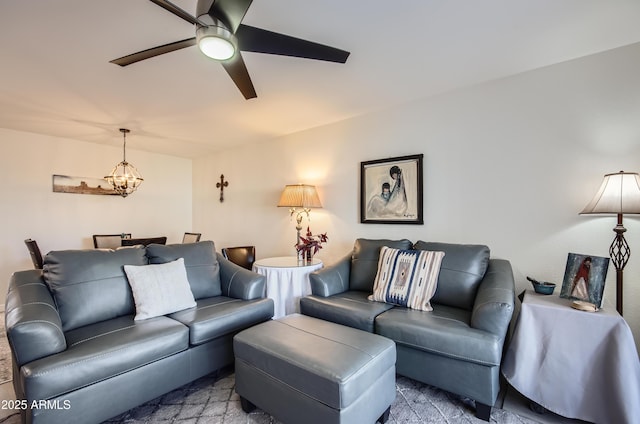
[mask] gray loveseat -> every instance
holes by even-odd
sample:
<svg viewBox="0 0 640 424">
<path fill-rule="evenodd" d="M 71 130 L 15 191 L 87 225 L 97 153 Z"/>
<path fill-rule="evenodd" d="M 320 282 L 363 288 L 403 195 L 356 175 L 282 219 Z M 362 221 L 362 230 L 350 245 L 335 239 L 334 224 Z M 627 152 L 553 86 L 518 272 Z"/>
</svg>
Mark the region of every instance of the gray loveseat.
<svg viewBox="0 0 640 424">
<path fill-rule="evenodd" d="M 45 256 L 43 270 L 16 271 L 11 278 L 5 309 L 6 328 L 14 366 L 13 384 L 23 412 L 23 421 L 29 423 L 99 423 L 234 362 L 232 339 L 238 331 L 270 319 L 273 315 L 273 300 L 264 298 L 265 277 L 235 265 L 216 253 L 213 241 L 187 244 L 139 246 L 115 249 L 53 251 Z M 186 269 L 185 291 L 191 290 L 197 306 L 143 320 L 134 320 L 137 304 L 123 268 L 127 265 L 167 264 L 184 257 L 183 277 Z"/>
<path fill-rule="evenodd" d="M 300 307 L 303 314 L 383 335 L 395 341 L 397 350 L 396 373 L 475 400 L 477 417 L 489 421 L 491 408 L 495 403 L 500 389 L 499 378 L 504 342 L 514 309 L 515 293 L 513 273 L 509 262 L 501 259 L 491 259 L 488 246 L 419 242 L 414 245 L 408 240 L 377 240 L 357 239 L 351 253 L 336 263 L 310 275 L 312 294 L 300 300 Z M 377 271 L 379 251 L 383 245 L 398 249 L 445 251 L 439 274 L 436 293 L 430 302 L 434 311 L 428 312 L 368 300 Z"/>
</svg>

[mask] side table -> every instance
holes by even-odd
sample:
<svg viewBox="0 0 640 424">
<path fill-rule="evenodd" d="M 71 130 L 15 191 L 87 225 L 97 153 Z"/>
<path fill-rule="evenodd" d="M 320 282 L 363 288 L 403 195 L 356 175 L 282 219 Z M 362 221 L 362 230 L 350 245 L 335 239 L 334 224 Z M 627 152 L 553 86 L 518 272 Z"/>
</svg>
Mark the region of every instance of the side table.
<svg viewBox="0 0 640 424">
<path fill-rule="evenodd" d="M 266 276 L 267 280 L 266 285 L 266 296 L 274 300 L 274 320 L 299 311 L 299 299 L 304 296 L 311 294 L 311 290 L 309 280 L 309 274 L 323 267 L 323 263 L 320 259 L 314 258 L 311 263 L 306 263 L 299 264 L 296 256 L 278 257 L 261 259 L 253 263 L 253 271 Z"/>
<path fill-rule="evenodd" d="M 556 414 L 569 418 L 578 419 L 596 423 L 637 423 L 640 416 L 640 363 L 633 336 L 626 321 L 613 309 L 602 309 L 597 312 L 585 312 L 570 308 L 571 301 L 552 295 L 547 296 L 527 291 L 524 297 L 511 342 L 503 360 L 502 372 L 507 381 L 524 396 Z"/>
</svg>

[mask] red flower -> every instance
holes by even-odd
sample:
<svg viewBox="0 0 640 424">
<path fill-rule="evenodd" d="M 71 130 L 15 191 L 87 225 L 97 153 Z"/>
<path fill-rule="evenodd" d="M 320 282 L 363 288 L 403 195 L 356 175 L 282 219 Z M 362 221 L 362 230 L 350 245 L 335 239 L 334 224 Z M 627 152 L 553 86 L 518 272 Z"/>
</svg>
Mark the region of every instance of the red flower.
<svg viewBox="0 0 640 424">
<path fill-rule="evenodd" d="M 328 241 L 328 237 L 326 233 L 321 234 L 314 237 L 309 227 L 307 227 L 306 237 L 300 237 L 301 242 L 295 246 L 297 251 L 306 253 L 310 251 L 314 254 L 318 252 L 322 248 L 321 243 L 325 243 Z"/>
</svg>

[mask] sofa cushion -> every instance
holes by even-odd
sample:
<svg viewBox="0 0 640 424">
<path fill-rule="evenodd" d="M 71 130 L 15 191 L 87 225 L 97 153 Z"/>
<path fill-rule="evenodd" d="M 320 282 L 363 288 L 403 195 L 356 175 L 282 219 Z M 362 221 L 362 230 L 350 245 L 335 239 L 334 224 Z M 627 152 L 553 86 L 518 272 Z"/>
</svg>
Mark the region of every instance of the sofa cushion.
<svg viewBox="0 0 640 424">
<path fill-rule="evenodd" d="M 300 299 L 300 309 L 302 314 L 359 329 L 364 331 L 371 332 L 375 332 L 375 318 L 380 314 L 394 307 L 394 305 L 368 300 L 368 293 L 360 291 L 347 291 L 327 297 L 314 295 L 306 296 Z"/>
<path fill-rule="evenodd" d="M 430 301 L 435 292 L 441 263 L 444 253 L 437 251 L 395 249 L 383 246 L 380 251 L 380 255 L 377 272 L 374 284 L 373 293 L 368 299 L 388 303 L 419 310 L 432 311 Z"/>
<path fill-rule="evenodd" d="M 419 250 L 442 251 L 446 253 L 442 261 L 436 292 L 431 302 L 472 310 L 475 301 L 477 289 L 484 276 L 488 266 L 490 254 L 490 249 L 486 245 L 455 244 L 418 241 L 413 247 Z"/>
<path fill-rule="evenodd" d="M 60 315 L 63 331 L 67 331 L 83 326 L 129 314 L 133 314 L 135 310 L 133 298 L 123 267 L 125 265 L 146 265 L 147 261 L 144 247 L 111 250 L 106 249 L 51 251 L 44 257 L 43 278 L 54 298 Z"/>
<path fill-rule="evenodd" d="M 131 287 L 136 307 L 135 321 L 142 320 L 175 312 L 196 306 L 195 301 L 188 282 L 183 257 L 174 261 L 163 264 L 153 264 L 142 266 L 125 265 L 124 269 Z"/>
<path fill-rule="evenodd" d="M 364 291 L 370 294 L 373 290 L 373 285 L 376 274 L 380 249 L 382 246 L 386 246 L 398 249 L 411 249 L 411 241 L 405 239 L 399 240 L 394 240 L 380 239 L 376 240 L 368 239 L 356 239 L 352 256 L 349 283 L 349 289 Z"/>
<path fill-rule="evenodd" d="M 438 304 L 434 304 L 432 313 L 404 308 L 394 308 L 376 317 L 376 333 L 394 340 L 397 345 L 486 366 L 495 366 L 500 364 L 502 349 L 502 339 L 498 336 L 482 330 L 471 328 L 469 324 L 470 312 L 462 309 Z"/>
<path fill-rule="evenodd" d="M 66 334 L 68 347 L 65 351 L 26 364 L 21 368 L 28 399 L 50 399 L 121 374 L 188 349 L 189 329 L 177 321 L 164 317 L 135 322 L 131 315 L 97 323 L 73 330 Z"/>
<path fill-rule="evenodd" d="M 155 244 L 147 246 L 147 255 L 151 264 L 159 264 L 173 261 L 182 257 L 184 260 L 187 276 L 193 295 L 196 300 L 207 297 L 218 296 L 222 294 L 218 262 L 213 241 L 202 241 L 204 242 L 180 244 L 162 245 Z"/>
<path fill-rule="evenodd" d="M 273 299 L 242 300 L 223 296 L 198 300 L 196 307 L 171 314 L 169 317 L 176 320 L 190 328 L 190 345 L 198 345 L 223 336 L 271 319 L 273 315 Z"/>
</svg>

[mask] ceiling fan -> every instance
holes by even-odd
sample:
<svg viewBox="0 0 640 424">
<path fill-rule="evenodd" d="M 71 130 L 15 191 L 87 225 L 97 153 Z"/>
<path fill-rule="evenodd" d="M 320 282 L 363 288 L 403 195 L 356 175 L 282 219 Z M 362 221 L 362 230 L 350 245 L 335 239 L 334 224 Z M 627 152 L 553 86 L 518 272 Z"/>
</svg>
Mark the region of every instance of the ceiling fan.
<svg viewBox="0 0 640 424">
<path fill-rule="evenodd" d="M 196 26 L 196 37 L 181 40 L 135 53 L 110 61 L 123 67 L 143 60 L 191 46 L 197 45 L 204 54 L 220 62 L 245 98 L 249 99 L 257 97 L 254 87 L 240 51 L 244 51 L 297 57 L 341 63 L 345 63 L 350 53 L 336 48 L 250 26 L 241 23 L 253 0 L 198 0 L 195 17 L 167 0 L 150 0 L 150 1 L 190 23 Z"/>
</svg>

